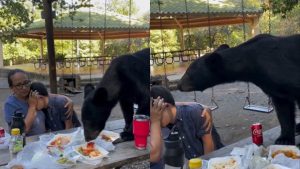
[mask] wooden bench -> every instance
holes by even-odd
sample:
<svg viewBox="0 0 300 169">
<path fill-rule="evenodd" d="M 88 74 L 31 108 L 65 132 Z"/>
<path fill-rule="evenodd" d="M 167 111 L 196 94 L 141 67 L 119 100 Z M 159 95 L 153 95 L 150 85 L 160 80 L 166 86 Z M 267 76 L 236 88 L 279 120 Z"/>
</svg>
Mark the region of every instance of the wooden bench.
<svg viewBox="0 0 300 169">
<path fill-rule="evenodd" d="M 99 165 L 90 165 L 81 163 L 77 163 L 76 166 L 72 167 L 74 169 L 105 169 L 118 168 L 123 166 L 124 165 L 135 162 L 149 159 L 149 154 L 150 150 L 149 145 L 146 150 L 137 150 L 134 145 L 134 141 L 128 141 L 130 142 L 125 142 L 119 143 L 115 145 L 116 147 L 115 151 L 110 152 L 109 154 L 109 158 L 105 158 Z M 113 131 L 118 133 L 122 132 L 125 125 L 125 121 L 122 119 L 123 120 L 118 120 L 110 121 L 106 123 L 105 130 Z M 0 150 L 0 169 L 4 169 L 7 164 L 10 160 L 9 150 L 7 149 L 5 150 Z M 26 138 L 27 143 L 31 142 L 38 141 L 38 136 L 31 136 Z M 78 128 L 73 128 L 75 129 L 64 130 L 56 132 L 57 133 L 69 133 L 74 131 Z"/>
</svg>

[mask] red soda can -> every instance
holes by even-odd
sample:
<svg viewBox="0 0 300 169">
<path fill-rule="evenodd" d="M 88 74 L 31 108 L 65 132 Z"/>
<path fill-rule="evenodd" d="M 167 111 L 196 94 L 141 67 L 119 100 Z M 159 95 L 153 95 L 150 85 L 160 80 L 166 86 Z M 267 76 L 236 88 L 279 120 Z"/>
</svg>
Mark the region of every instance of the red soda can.
<svg viewBox="0 0 300 169">
<path fill-rule="evenodd" d="M 5 137 L 5 131 L 3 127 L 0 127 L 0 138 L 3 137 Z"/>
<path fill-rule="evenodd" d="M 253 143 L 255 143 L 257 145 L 261 145 L 263 144 L 263 140 L 262 125 L 259 123 L 254 123 L 254 125 L 253 123 L 251 127 L 252 135 L 252 139 Z"/>
</svg>

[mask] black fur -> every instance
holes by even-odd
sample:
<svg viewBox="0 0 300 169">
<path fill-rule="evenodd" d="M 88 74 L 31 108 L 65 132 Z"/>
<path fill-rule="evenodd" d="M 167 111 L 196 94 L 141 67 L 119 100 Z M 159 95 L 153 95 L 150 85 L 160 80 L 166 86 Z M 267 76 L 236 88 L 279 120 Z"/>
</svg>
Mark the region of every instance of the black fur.
<svg viewBox="0 0 300 169">
<path fill-rule="evenodd" d="M 149 64 L 150 54 L 150 49 L 148 48 L 132 54 L 120 56 L 113 60 L 110 66 L 104 75 L 103 78 L 94 91 L 91 90 L 93 86 L 89 85 L 85 87 L 85 98 L 82 109 L 82 120 L 84 128 L 85 139 L 88 141 L 96 138 L 99 133 L 104 129 L 106 121 L 110 115 L 112 108 L 119 102 L 122 110 L 126 125 L 123 133 L 122 131 L 121 136 L 124 141 L 133 140 L 132 127 L 132 122 L 134 110 L 133 109 L 133 105 L 135 102 L 138 106 L 137 114 L 142 114 L 149 115 L 149 111 L 150 93 L 149 89 L 150 79 L 150 68 Z"/>
<path fill-rule="evenodd" d="M 95 89 L 94 85 L 93 85 L 89 83 L 90 84 L 86 84 L 84 88 L 84 100 L 89 94 L 90 93 L 94 90 L 95 90 Z"/>
<path fill-rule="evenodd" d="M 234 48 L 223 48 L 209 55 L 203 56 L 192 63 L 178 84 L 178 88 L 183 91 L 190 91 L 197 90 L 202 91 L 215 85 L 237 81 L 251 82 L 261 88 L 265 93 L 271 97 L 274 104 L 281 127 L 281 136 L 276 140 L 275 144 L 295 144 L 295 105 L 300 103 L 300 35 L 295 35 L 287 37 L 277 37 L 269 35 L 259 35 Z M 298 123 L 297 129 L 300 128 Z"/>
</svg>

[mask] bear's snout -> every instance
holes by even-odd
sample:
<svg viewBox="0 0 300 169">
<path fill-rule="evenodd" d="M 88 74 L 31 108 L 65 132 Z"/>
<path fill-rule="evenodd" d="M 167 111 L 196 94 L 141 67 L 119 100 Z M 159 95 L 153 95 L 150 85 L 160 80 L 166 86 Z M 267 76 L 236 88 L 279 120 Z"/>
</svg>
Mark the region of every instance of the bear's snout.
<svg viewBox="0 0 300 169">
<path fill-rule="evenodd" d="M 191 81 L 188 75 L 186 73 L 179 81 L 177 84 L 177 86 L 178 90 L 183 91 L 193 91 L 194 89 L 194 87 L 191 83 Z"/>
</svg>

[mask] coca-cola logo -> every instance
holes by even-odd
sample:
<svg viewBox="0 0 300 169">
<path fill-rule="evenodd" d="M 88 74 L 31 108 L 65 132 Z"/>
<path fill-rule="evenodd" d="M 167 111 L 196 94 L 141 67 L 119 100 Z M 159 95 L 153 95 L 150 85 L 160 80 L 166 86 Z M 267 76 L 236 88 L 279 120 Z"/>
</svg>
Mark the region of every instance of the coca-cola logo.
<svg viewBox="0 0 300 169">
<path fill-rule="evenodd" d="M 262 130 L 260 129 L 255 129 L 252 131 L 253 135 L 262 135 Z"/>
</svg>

